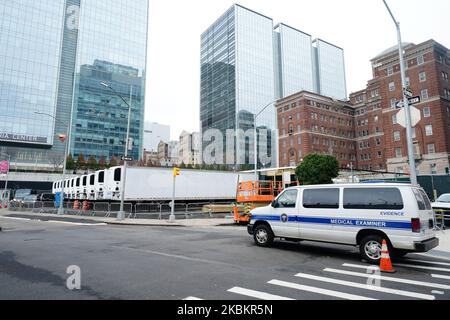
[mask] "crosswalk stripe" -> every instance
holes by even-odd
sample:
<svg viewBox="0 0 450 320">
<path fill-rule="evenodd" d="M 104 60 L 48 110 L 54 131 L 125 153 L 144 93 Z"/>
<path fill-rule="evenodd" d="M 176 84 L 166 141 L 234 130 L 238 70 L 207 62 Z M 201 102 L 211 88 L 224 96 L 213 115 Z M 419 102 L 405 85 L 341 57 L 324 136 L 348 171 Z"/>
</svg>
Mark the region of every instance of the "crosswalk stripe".
<svg viewBox="0 0 450 320">
<path fill-rule="evenodd" d="M 433 293 L 432 294 L 444 295 L 446 293 L 444 292 L 435 290 L 431 292 Z"/>
<path fill-rule="evenodd" d="M 310 292 L 318 294 L 350 300 L 378 300 L 376 299 L 370 298 L 362 296 L 357 295 L 349 294 L 342 292 L 325 289 L 314 287 L 302 285 L 295 283 L 288 282 L 276 280 L 272 280 L 267 283 L 274 285 L 285 287 L 302 291 Z"/>
<path fill-rule="evenodd" d="M 270 300 L 274 301 L 281 300 L 295 300 L 290 298 L 289 298 L 271 294 L 259 291 L 252 290 L 238 287 L 234 287 L 234 288 L 228 290 L 228 292 L 234 293 L 259 299 L 264 300 Z"/>
<path fill-rule="evenodd" d="M 406 259 L 408 260 L 403 260 L 403 262 L 415 262 L 420 263 L 431 264 L 445 266 L 450 266 L 450 263 L 439 262 L 431 261 L 420 260 L 412 259 Z"/>
<path fill-rule="evenodd" d="M 357 288 L 386 293 L 398 295 L 427 300 L 434 300 L 435 298 L 434 296 L 430 295 L 413 292 L 393 289 L 381 287 L 374 286 L 352 282 L 330 278 L 322 277 L 300 273 L 295 276 L 297 277 L 324 282 L 336 284 L 351 287 Z"/>
<path fill-rule="evenodd" d="M 408 284 L 439 289 L 450 290 L 450 285 L 446 285 L 434 283 L 404 279 L 391 277 L 387 277 L 379 275 L 373 274 L 367 274 L 348 271 L 328 268 L 323 271 L 328 272 L 339 274 L 352 276 L 365 278 L 369 278 L 386 281 L 393 282 Z"/>
<path fill-rule="evenodd" d="M 360 265 L 344 263 L 343 266 L 346 267 L 356 268 L 368 270 L 366 269 L 379 270 L 380 270 L 379 267 L 375 266 Z"/>
<path fill-rule="evenodd" d="M 182 300 L 191 301 L 200 301 L 204 300 L 196 297 L 191 297 L 193 296 L 189 297 L 188 297 Z"/>
<path fill-rule="evenodd" d="M 440 275 L 436 274 L 432 274 L 430 275 L 434 278 L 449 280 L 450 280 L 450 276 Z"/>
<path fill-rule="evenodd" d="M 411 268 L 423 269 L 428 270 L 438 271 L 445 272 L 450 272 L 450 269 L 434 267 L 423 266 L 407 264 L 402 264 L 398 263 L 393 266 L 395 266 Z"/>
</svg>

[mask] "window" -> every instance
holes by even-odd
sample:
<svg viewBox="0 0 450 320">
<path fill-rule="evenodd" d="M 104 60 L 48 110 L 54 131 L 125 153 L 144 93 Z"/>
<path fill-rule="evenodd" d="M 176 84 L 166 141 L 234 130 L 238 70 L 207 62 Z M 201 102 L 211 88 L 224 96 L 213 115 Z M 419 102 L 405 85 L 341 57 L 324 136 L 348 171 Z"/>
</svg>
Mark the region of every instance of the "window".
<svg viewBox="0 0 450 320">
<path fill-rule="evenodd" d="M 389 90 L 390 92 L 395 91 L 395 82 L 391 82 L 390 84 L 389 82 Z"/>
<path fill-rule="evenodd" d="M 429 90 L 425 89 L 421 91 L 421 96 L 422 100 L 425 100 L 429 98 L 428 91 Z"/>
<path fill-rule="evenodd" d="M 428 153 L 429 154 L 435 154 L 435 144 L 429 144 L 427 145 Z"/>
<path fill-rule="evenodd" d="M 396 106 L 397 104 L 397 100 L 394 98 L 392 98 L 390 102 L 391 108 L 394 109 L 398 106 Z"/>
<path fill-rule="evenodd" d="M 393 67 L 391 66 L 392 67 L 388 67 L 387 70 L 387 75 L 390 76 L 394 73 Z"/>
<path fill-rule="evenodd" d="M 432 210 L 431 205 L 431 204 L 427 195 L 422 190 L 422 192 L 417 189 L 413 189 L 414 194 L 417 201 L 418 206 L 419 210 Z"/>
<path fill-rule="evenodd" d="M 300 135 L 298 138 L 298 145 L 301 145 L 302 143 L 302 139 Z"/>
<path fill-rule="evenodd" d="M 420 72 L 419 75 L 419 81 L 422 82 L 426 81 L 426 73 L 424 72 Z"/>
<path fill-rule="evenodd" d="M 303 208 L 328 209 L 338 209 L 339 207 L 340 190 L 335 188 L 331 189 L 320 189 L 304 190 L 303 195 Z"/>
<path fill-rule="evenodd" d="M 85 176 L 84 178 L 83 176 L 82 186 L 86 186 L 87 184 L 87 176 Z"/>
<path fill-rule="evenodd" d="M 377 155 L 378 158 L 382 158 L 382 153 L 383 152 L 379 151 L 378 150 Z"/>
<path fill-rule="evenodd" d="M 424 57 L 423 55 L 418 57 L 417 58 L 417 64 L 420 65 L 424 64 Z"/>
<path fill-rule="evenodd" d="M 429 118 L 431 115 L 430 107 L 424 107 L 423 112 L 424 119 L 425 118 Z"/>
<path fill-rule="evenodd" d="M 382 139 L 378 138 L 376 140 L 376 145 L 379 146 L 381 145 L 381 140 Z"/>
<path fill-rule="evenodd" d="M 80 178 L 77 178 L 76 181 L 76 187 L 80 187 Z"/>
<path fill-rule="evenodd" d="M 437 173 L 437 164 L 433 163 L 435 164 L 430 164 L 431 172 L 432 175 L 436 175 Z"/>
<path fill-rule="evenodd" d="M 396 157 L 397 158 L 402 158 L 403 156 L 402 150 L 401 148 L 397 148 L 395 149 Z"/>
<path fill-rule="evenodd" d="M 395 188 L 349 188 L 344 190 L 344 209 L 361 209 L 384 210 L 402 210 L 404 206 L 403 200 L 399 189 Z"/>
<path fill-rule="evenodd" d="M 442 78 L 444 81 L 448 81 L 448 73 L 447 73 L 443 71 L 442 72 Z"/>
<path fill-rule="evenodd" d="M 426 136 L 432 136 L 433 134 L 433 126 L 431 125 L 426 125 L 425 129 L 426 133 Z"/>
<path fill-rule="evenodd" d="M 394 114 L 392 117 L 392 122 L 394 125 L 398 124 L 397 115 L 398 114 Z"/>
<path fill-rule="evenodd" d="M 93 173 L 90 177 L 90 184 L 92 187 L 95 183 L 95 176 Z"/>
<path fill-rule="evenodd" d="M 298 192 L 297 190 L 290 190 L 286 191 L 282 194 L 280 196 L 276 201 L 278 208 L 294 208 L 296 207 Z"/>
<path fill-rule="evenodd" d="M 105 173 L 104 171 L 100 171 L 98 177 L 98 182 L 100 183 L 104 183 Z"/>
<path fill-rule="evenodd" d="M 396 142 L 401 140 L 401 136 L 399 131 L 395 131 L 394 134 L 394 141 L 396 141 Z"/>
<path fill-rule="evenodd" d="M 408 77 L 406 77 L 406 84 L 409 88 L 410 84 L 410 78 Z"/>
<path fill-rule="evenodd" d="M 374 117 L 374 122 L 378 122 L 379 121 L 379 117 L 377 116 Z"/>
</svg>

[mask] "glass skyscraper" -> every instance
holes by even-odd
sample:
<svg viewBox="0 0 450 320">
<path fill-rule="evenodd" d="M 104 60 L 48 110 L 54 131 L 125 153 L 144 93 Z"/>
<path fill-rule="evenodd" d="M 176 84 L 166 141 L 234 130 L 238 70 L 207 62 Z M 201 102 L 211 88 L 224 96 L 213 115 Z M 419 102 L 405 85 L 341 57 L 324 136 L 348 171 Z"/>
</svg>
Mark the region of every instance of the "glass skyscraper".
<svg viewBox="0 0 450 320">
<path fill-rule="evenodd" d="M 235 141 L 233 158 L 236 165 L 254 165 L 254 154 L 253 131 L 256 125 L 258 138 L 258 166 L 273 167 L 278 164 L 277 127 L 276 113 L 273 107 L 269 107 L 260 114 L 265 107 L 276 99 L 280 99 L 304 90 L 340 99 L 347 99 L 344 59 L 343 50 L 322 40 L 313 40 L 310 35 L 282 23 L 274 26 L 272 19 L 237 4 L 233 6 L 201 35 L 201 89 L 200 118 L 203 135 L 211 129 L 217 129 L 222 132 L 224 153 L 227 149 L 226 130 L 234 130 Z M 209 149 L 209 141 L 204 141 L 203 150 Z M 224 162 L 216 157 L 215 162 Z M 225 162 L 230 165 L 228 157 Z"/>
<path fill-rule="evenodd" d="M 216 161 L 240 167 L 254 163 L 253 129 L 257 126 L 259 141 L 259 152 L 266 161 L 260 161 L 261 165 L 272 166 L 276 164 L 276 140 L 271 134 L 276 128 L 276 113 L 273 107 L 269 108 L 256 118 L 263 108 L 275 100 L 275 79 L 273 57 L 274 53 L 273 40 L 273 20 L 239 5 L 233 5 L 230 9 L 202 34 L 201 45 L 201 109 L 200 113 L 201 127 L 203 135 L 210 129 L 217 129 L 221 131 L 224 139 L 223 145 L 225 153 L 227 130 L 234 130 L 233 164 L 229 160 L 230 154 L 224 154 L 224 159 L 216 159 Z"/>
<path fill-rule="evenodd" d="M 341 48 L 320 39 L 316 39 L 313 43 L 314 53 L 316 81 L 316 92 L 322 95 L 342 100 L 348 99 L 347 93 L 345 68 L 344 57 L 344 50 Z"/>
<path fill-rule="evenodd" d="M 76 157 L 82 152 L 86 158 L 90 156 L 101 157 L 122 156 L 124 152 L 128 110 L 126 105 L 108 89 L 101 86 L 99 82 L 105 82 L 129 101 L 131 88 L 132 115 L 131 136 L 133 140 L 132 156 L 136 159 L 141 157 L 143 126 L 148 15 L 148 0 L 99 0 L 95 1 L 83 0 L 0 0 L 0 115 L 0 151 L 6 152 L 12 156 L 12 167 L 60 168 L 64 158 L 64 145 L 55 137 L 70 131 L 70 152 Z"/>
</svg>

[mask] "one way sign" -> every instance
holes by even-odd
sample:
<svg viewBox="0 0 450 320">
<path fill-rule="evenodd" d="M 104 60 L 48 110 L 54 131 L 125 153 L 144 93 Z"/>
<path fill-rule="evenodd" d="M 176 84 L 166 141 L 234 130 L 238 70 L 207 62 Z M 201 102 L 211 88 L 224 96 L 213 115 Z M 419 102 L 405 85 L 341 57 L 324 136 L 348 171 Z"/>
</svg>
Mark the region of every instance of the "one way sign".
<svg viewBox="0 0 450 320">
<path fill-rule="evenodd" d="M 421 102 L 421 98 L 420 96 L 416 96 L 416 97 L 409 98 L 408 101 L 409 105 L 413 105 L 417 104 Z M 405 102 L 401 101 L 399 102 L 398 102 L 396 106 L 398 107 L 396 108 L 402 108 L 404 107 L 404 103 Z"/>
</svg>

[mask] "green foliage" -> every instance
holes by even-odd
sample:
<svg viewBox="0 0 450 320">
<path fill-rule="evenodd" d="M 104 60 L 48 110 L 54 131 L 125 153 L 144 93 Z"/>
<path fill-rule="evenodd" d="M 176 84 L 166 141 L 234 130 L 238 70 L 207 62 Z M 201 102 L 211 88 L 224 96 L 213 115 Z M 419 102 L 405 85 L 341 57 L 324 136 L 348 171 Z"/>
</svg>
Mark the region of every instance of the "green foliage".
<svg viewBox="0 0 450 320">
<path fill-rule="evenodd" d="M 97 161 L 94 156 L 91 155 L 88 160 L 87 163 L 87 168 L 91 170 L 96 170 L 98 169 L 98 165 Z"/>
<path fill-rule="evenodd" d="M 74 170 L 75 168 L 75 162 L 72 155 L 70 153 L 67 157 L 66 168 L 68 170 Z"/>
<path fill-rule="evenodd" d="M 306 185 L 331 184 L 334 182 L 331 180 L 339 176 L 339 162 L 335 157 L 327 155 L 314 154 L 310 154 L 304 158 L 303 162 L 297 167 L 296 171 L 296 175 L 301 184 Z"/>
<path fill-rule="evenodd" d="M 109 162 L 108 166 L 109 168 L 112 167 L 118 166 L 118 162 L 116 157 L 114 156 L 112 156 Z"/>
</svg>

